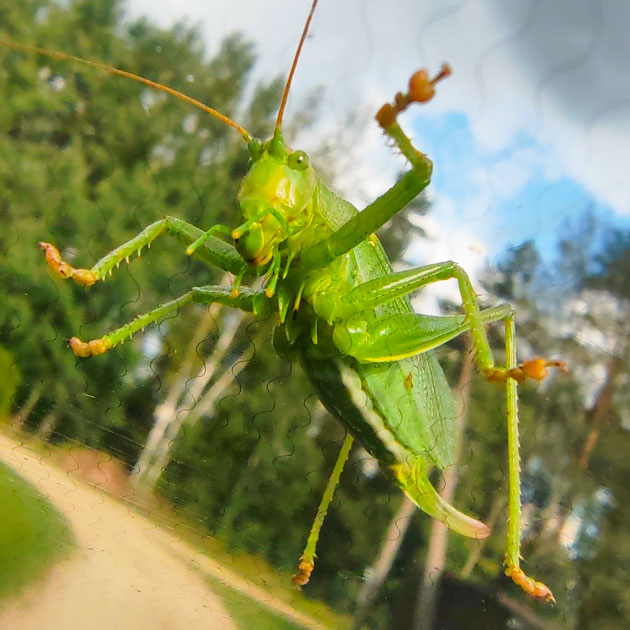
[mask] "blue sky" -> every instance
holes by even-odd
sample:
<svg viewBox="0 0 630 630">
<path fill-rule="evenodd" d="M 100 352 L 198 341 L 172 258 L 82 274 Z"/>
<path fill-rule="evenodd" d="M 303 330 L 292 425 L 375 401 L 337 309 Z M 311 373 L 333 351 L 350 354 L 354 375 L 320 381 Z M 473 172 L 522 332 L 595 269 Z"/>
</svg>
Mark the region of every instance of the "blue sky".
<svg viewBox="0 0 630 630">
<path fill-rule="evenodd" d="M 575 221 L 588 213 L 593 213 L 604 221 L 630 229 L 630 216 L 616 215 L 612 206 L 597 199 L 578 179 L 560 174 L 556 177 L 550 177 L 545 168 L 546 150 L 532 135 L 518 134 L 511 144 L 494 148 L 483 147 L 476 141 L 469 118 L 459 111 L 434 117 L 419 117 L 415 120 L 414 131 L 420 147 L 434 158 L 435 167 L 431 188 L 436 203 L 443 203 L 445 197 L 453 201 L 455 227 L 446 228 L 447 233 L 457 229 L 475 234 L 484 245 L 485 253 L 490 262 L 502 254 L 509 245 L 518 245 L 525 240 L 533 240 L 545 259 L 550 260 L 555 257 L 557 241 Z M 439 223 L 441 218 L 437 215 L 433 217 Z"/>
</svg>

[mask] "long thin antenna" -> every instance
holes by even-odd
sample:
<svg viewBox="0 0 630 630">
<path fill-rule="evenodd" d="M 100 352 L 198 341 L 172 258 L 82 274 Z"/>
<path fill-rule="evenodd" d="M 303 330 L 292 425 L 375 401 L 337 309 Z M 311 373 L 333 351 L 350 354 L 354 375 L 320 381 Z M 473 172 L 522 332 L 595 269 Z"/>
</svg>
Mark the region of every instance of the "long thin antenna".
<svg viewBox="0 0 630 630">
<path fill-rule="evenodd" d="M 116 75 L 136 81 L 174 96 L 196 107 L 218 119 L 238 131 L 247 142 L 252 141 L 252 136 L 241 126 L 229 118 L 216 110 L 193 98 L 170 87 L 135 74 L 103 63 L 84 59 L 73 55 L 10 41 L 0 39 L 0 45 L 14 49 L 43 55 L 54 58 L 81 63 L 107 72 Z"/>
<path fill-rule="evenodd" d="M 309 28 L 318 0 L 313 0 L 312 6 L 305 25 L 293 62 L 287 81 L 278 114 L 276 125 L 276 129 L 280 129 L 282 125 L 282 120 L 290 89 L 293 77 L 303 45 L 308 33 Z"/>
</svg>

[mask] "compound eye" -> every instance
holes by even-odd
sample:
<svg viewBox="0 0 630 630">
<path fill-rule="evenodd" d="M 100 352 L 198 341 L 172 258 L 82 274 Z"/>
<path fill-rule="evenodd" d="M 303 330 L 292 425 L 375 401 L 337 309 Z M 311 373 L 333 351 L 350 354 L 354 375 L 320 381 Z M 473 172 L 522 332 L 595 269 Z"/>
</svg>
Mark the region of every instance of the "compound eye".
<svg viewBox="0 0 630 630">
<path fill-rule="evenodd" d="M 290 154 L 287 159 L 287 163 L 290 168 L 297 170 L 304 170 L 308 168 L 309 164 L 309 159 L 306 153 L 298 150 Z"/>
</svg>

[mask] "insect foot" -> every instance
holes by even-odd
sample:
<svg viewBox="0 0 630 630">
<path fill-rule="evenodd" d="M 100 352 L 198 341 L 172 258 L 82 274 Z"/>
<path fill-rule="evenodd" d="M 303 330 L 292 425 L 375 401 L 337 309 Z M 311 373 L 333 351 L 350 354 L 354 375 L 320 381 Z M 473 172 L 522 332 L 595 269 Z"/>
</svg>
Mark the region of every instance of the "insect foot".
<svg viewBox="0 0 630 630">
<path fill-rule="evenodd" d="M 298 570 L 296 574 L 292 576 L 292 582 L 299 587 L 305 586 L 309 582 L 311 574 L 314 568 L 314 563 L 306 560 L 302 559 L 298 566 Z"/>
<path fill-rule="evenodd" d="M 518 382 L 522 382 L 528 379 L 541 381 L 548 376 L 548 367 L 554 367 L 558 369 L 563 373 L 568 373 L 568 368 L 565 362 L 559 360 L 549 361 L 543 358 L 535 358 L 524 362 L 509 370 L 492 367 L 484 371 L 484 375 L 490 382 L 502 383 L 506 381 L 508 377 L 512 378 Z"/>
<path fill-rule="evenodd" d="M 111 348 L 112 344 L 105 338 L 93 340 L 85 343 L 76 337 L 72 337 L 69 341 L 70 346 L 76 356 L 84 358 L 101 355 Z"/>
<path fill-rule="evenodd" d="M 97 280 L 96 275 L 91 271 L 87 269 L 78 269 L 73 267 L 62 259 L 61 255 L 57 248 L 50 243 L 44 242 L 39 242 L 38 246 L 45 251 L 46 261 L 48 265 L 56 274 L 65 279 L 72 278 L 78 284 L 82 286 L 89 287 L 93 285 Z"/>
<path fill-rule="evenodd" d="M 551 591 L 544 583 L 536 581 L 525 574 L 523 570 L 519 567 L 508 567 L 505 572 L 507 576 L 511 577 L 515 584 L 521 587 L 525 592 L 534 597 L 544 599 L 551 603 L 557 603 Z"/>
<path fill-rule="evenodd" d="M 449 64 L 443 64 L 439 73 L 431 80 L 426 70 L 420 70 L 413 74 L 409 82 L 409 92 L 405 94 L 399 92 L 395 95 L 393 104 L 384 104 L 376 115 L 377 120 L 383 129 L 389 128 L 395 121 L 397 115 L 406 109 L 413 102 L 421 103 L 429 101 L 435 94 L 435 84 L 452 73 Z"/>
</svg>

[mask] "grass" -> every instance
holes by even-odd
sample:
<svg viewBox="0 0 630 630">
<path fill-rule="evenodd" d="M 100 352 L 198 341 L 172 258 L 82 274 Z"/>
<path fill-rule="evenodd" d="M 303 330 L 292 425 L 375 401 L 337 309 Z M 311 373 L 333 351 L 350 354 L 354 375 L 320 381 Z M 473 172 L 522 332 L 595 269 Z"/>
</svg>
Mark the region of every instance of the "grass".
<svg viewBox="0 0 630 630">
<path fill-rule="evenodd" d="M 304 626 L 294 624 L 283 617 L 271 612 L 268 608 L 230 587 L 219 580 L 206 575 L 205 579 L 213 592 L 221 598 L 233 620 L 241 630 L 250 630 L 254 627 L 258 630 L 303 630 Z"/>
<path fill-rule="evenodd" d="M 2 515 L 0 519 L 0 598 L 5 598 L 20 591 L 30 582 L 44 575 L 46 571 L 54 562 L 68 553 L 74 544 L 72 532 L 64 517 L 54 508 L 44 496 L 9 468 L 0 463 L 0 502 Z"/>
</svg>

